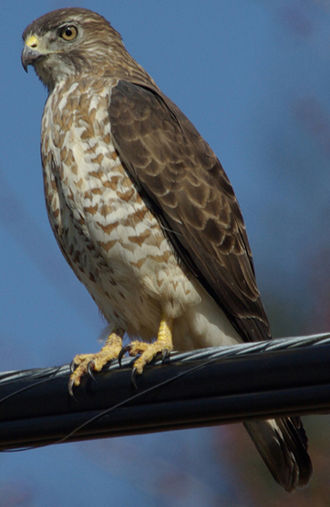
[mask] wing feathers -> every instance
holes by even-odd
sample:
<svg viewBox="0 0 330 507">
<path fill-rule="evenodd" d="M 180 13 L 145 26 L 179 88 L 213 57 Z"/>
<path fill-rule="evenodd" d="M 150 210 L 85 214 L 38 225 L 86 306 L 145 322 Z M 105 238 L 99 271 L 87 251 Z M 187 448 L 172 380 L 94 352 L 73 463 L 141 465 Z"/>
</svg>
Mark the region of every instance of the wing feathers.
<svg viewBox="0 0 330 507">
<path fill-rule="evenodd" d="M 155 88 L 142 86 L 124 81 L 119 81 L 112 91 L 109 113 L 114 143 L 127 170 L 142 196 L 158 217 L 179 257 L 194 273 L 207 290 L 224 310 L 232 324 L 246 341 L 270 338 L 269 324 L 262 305 L 256 283 L 252 258 L 242 216 L 232 188 L 220 163 L 208 145 L 181 111 Z"/>
</svg>

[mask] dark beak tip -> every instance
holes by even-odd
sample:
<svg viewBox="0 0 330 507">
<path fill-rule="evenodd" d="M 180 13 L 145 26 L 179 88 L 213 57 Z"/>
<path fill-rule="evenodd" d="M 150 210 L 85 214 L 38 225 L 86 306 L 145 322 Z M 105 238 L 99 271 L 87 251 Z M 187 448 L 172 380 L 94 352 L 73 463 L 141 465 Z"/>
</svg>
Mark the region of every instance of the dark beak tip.
<svg viewBox="0 0 330 507">
<path fill-rule="evenodd" d="M 23 68 L 27 73 L 28 71 L 28 67 L 29 65 L 33 65 L 40 56 L 40 53 L 26 46 L 25 46 L 22 51 L 21 56 L 21 61 Z"/>
<path fill-rule="evenodd" d="M 21 56 L 21 63 L 23 68 L 26 73 L 28 72 L 28 64 L 25 57 L 24 52 L 24 51 L 23 49 Z"/>
</svg>

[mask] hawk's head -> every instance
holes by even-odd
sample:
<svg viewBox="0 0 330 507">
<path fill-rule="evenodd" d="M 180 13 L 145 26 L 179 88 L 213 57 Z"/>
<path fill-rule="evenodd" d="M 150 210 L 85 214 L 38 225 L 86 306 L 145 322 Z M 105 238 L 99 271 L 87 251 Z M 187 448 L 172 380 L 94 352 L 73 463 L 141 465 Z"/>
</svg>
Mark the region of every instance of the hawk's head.
<svg viewBox="0 0 330 507">
<path fill-rule="evenodd" d="M 25 44 L 22 54 L 22 63 L 25 71 L 29 65 L 33 65 L 39 77 L 48 88 L 52 89 L 57 82 L 73 74 L 85 72 L 100 72 L 105 69 L 116 65 L 119 57 L 123 52 L 127 54 L 121 40 L 120 34 L 101 16 L 87 9 L 75 8 L 66 8 L 53 11 L 33 21 L 24 31 L 23 38 Z"/>
</svg>

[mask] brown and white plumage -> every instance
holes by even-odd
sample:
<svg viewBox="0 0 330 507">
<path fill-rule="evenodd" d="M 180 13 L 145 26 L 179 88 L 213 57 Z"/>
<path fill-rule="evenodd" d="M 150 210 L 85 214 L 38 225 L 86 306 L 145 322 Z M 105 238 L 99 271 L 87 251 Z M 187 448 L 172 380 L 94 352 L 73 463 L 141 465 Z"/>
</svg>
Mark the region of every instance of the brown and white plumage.
<svg viewBox="0 0 330 507">
<path fill-rule="evenodd" d="M 22 35 L 26 45 L 21 56 L 24 68 L 31 63 L 50 93 L 45 107 L 42 124 L 42 157 L 47 207 L 51 225 L 62 252 L 78 277 L 85 285 L 103 314 L 119 335 L 124 331 L 148 341 L 157 336 L 161 321 L 167 324 L 177 350 L 271 338 L 270 328 L 256 283 L 252 258 L 241 212 L 229 181 L 214 153 L 185 116 L 159 89 L 150 77 L 125 50 L 120 36 L 103 17 L 85 9 L 69 8 L 49 13 L 30 24 Z M 276 480 L 288 490 L 307 483 L 311 470 L 305 434 L 299 418 L 282 418 L 275 420 L 246 423 L 247 429 Z"/>
</svg>

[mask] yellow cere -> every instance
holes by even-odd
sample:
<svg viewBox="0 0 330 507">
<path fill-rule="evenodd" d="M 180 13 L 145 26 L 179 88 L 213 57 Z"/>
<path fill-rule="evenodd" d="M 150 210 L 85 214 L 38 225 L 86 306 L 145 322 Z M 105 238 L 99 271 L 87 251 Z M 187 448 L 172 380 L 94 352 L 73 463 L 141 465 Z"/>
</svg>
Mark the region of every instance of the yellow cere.
<svg viewBox="0 0 330 507">
<path fill-rule="evenodd" d="M 38 47 L 39 42 L 38 38 L 34 35 L 30 35 L 25 42 L 26 46 L 27 46 L 33 49 Z"/>
</svg>

